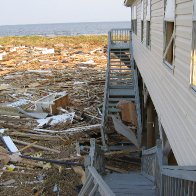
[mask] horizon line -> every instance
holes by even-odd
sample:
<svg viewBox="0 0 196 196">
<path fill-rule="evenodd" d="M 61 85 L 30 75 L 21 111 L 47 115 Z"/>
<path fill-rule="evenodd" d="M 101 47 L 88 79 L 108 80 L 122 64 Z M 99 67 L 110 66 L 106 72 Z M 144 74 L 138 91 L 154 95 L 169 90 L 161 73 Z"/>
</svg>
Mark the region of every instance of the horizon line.
<svg viewBox="0 0 196 196">
<path fill-rule="evenodd" d="M 22 24 L 12 24 L 4 25 L 0 25 L 0 27 L 7 26 L 19 26 L 34 25 L 41 25 L 56 24 L 71 24 L 86 23 L 102 23 L 117 22 L 132 22 L 130 21 L 96 21 L 92 22 L 94 21 L 88 22 L 89 21 L 83 22 L 85 21 L 81 22 L 58 22 L 54 23 L 56 22 L 48 23 L 36 23 Z"/>
</svg>

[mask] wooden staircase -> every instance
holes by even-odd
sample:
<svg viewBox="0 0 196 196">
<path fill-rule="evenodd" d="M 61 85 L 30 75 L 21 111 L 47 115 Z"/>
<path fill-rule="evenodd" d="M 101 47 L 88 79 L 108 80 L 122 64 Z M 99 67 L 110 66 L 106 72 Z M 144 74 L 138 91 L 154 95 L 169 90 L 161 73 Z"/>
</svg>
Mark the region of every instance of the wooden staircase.
<svg viewBox="0 0 196 196">
<path fill-rule="evenodd" d="M 132 101 L 136 105 L 137 117 L 137 138 L 139 146 L 141 143 L 141 136 L 142 128 L 141 117 L 140 102 L 138 84 L 138 79 L 137 70 L 134 64 L 132 47 L 131 38 L 131 33 L 130 29 L 114 29 L 109 32 L 108 45 L 108 62 L 107 67 L 105 88 L 104 97 L 103 113 L 102 120 L 102 131 L 101 129 L 102 136 L 102 140 L 103 146 L 107 147 L 107 142 L 108 138 L 107 134 L 108 124 L 108 117 L 111 115 L 115 115 L 121 111 L 116 107 L 118 102 L 122 100 Z"/>
</svg>

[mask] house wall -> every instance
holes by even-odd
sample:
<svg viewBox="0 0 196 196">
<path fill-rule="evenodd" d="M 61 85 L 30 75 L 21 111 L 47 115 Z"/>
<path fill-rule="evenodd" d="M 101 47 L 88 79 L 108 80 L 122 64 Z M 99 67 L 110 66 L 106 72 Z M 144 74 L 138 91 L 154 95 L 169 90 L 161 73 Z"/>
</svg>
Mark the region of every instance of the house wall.
<svg viewBox="0 0 196 196">
<path fill-rule="evenodd" d="M 160 119 L 178 163 L 180 165 L 196 165 L 196 152 L 195 154 L 196 146 L 196 93 L 190 87 L 190 75 L 191 71 L 190 68 L 191 58 L 192 16 L 193 2 L 189 0 L 176 0 L 176 9 L 175 26 L 176 30 L 175 37 L 175 47 L 174 68 L 172 71 L 170 68 L 163 64 L 163 46 L 164 48 L 163 37 L 164 0 L 151 0 L 151 46 L 149 50 L 146 46 L 146 22 L 145 18 L 146 14 L 146 0 L 144 0 L 144 42 L 141 44 L 141 0 L 136 0 L 133 5 L 137 5 L 137 36 L 133 33 L 133 45 L 134 57 L 140 72 L 147 87 Z"/>
</svg>

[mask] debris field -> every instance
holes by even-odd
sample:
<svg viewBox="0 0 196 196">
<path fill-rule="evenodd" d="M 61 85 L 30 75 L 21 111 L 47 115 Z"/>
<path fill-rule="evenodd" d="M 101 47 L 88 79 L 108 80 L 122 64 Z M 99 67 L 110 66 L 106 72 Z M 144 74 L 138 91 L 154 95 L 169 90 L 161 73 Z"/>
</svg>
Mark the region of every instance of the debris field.
<svg viewBox="0 0 196 196">
<path fill-rule="evenodd" d="M 85 171 L 84 164 L 85 156 L 89 154 L 90 142 L 90 138 L 96 138 L 97 145 L 101 145 L 100 127 L 101 125 L 101 116 L 104 93 L 105 75 L 107 61 L 106 46 L 107 36 L 77 36 L 75 37 L 14 37 L 0 38 L 0 138 L 0 195 L 77 195 L 81 188 L 85 180 Z M 106 171 L 125 172 L 138 167 L 138 159 L 134 161 L 129 155 L 130 151 L 109 152 L 105 153 L 106 161 Z M 124 142 L 125 137 L 119 135 L 115 136 L 116 132 L 113 137 Z M 116 139 L 110 142 L 116 145 Z M 134 165 L 129 165 L 131 161 Z"/>
</svg>

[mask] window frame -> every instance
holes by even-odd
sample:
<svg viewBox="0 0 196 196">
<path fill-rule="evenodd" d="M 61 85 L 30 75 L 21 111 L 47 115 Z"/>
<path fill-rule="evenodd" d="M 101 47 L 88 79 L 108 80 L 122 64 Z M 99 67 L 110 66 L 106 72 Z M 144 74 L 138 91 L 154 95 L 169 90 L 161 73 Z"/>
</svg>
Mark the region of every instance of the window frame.
<svg viewBox="0 0 196 196">
<path fill-rule="evenodd" d="M 141 0 L 141 41 L 143 44 L 144 40 L 144 0 Z"/>
<path fill-rule="evenodd" d="M 146 47 L 149 49 L 151 49 L 151 0 L 146 0 L 146 9 L 145 7 L 146 11 L 146 19 L 145 17 L 146 23 Z"/>
<path fill-rule="evenodd" d="M 132 18 L 131 23 L 132 27 L 132 31 L 136 36 L 137 34 L 137 5 L 133 5 L 132 8 Z"/>
<path fill-rule="evenodd" d="M 167 1 L 170 1 L 168 0 L 164 0 L 164 9 L 163 26 L 163 47 L 164 45 L 163 50 L 164 48 L 163 53 L 163 64 L 169 68 L 169 69 L 173 71 L 175 67 L 175 40 L 176 24 L 176 0 L 174 0 L 174 9 L 173 18 L 174 16 L 173 20 L 165 20 L 166 11 Z M 171 39 L 167 45 L 166 46 L 167 38 L 167 27 L 169 23 L 173 23 L 173 32 L 170 38 L 172 38 L 172 42 Z M 171 65 L 166 59 L 167 53 L 169 49 L 171 44 L 173 45 L 172 47 L 173 53 L 172 51 L 173 61 Z"/>
<path fill-rule="evenodd" d="M 193 83 L 193 80 L 196 80 L 196 78 L 195 78 L 193 78 L 193 74 L 194 76 L 195 77 L 196 77 L 196 74 L 195 76 L 194 74 L 196 68 L 196 53 L 195 55 L 196 51 L 195 52 L 196 48 L 195 50 L 196 46 L 196 37 L 195 33 L 196 25 L 196 0 L 193 0 L 193 9 L 192 24 L 192 43 L 191 52 L 192 50 L 191 55 L 191 74 L 190 81 L 192 89 L 196 92 L 196 84 Z"/>
</svg>

